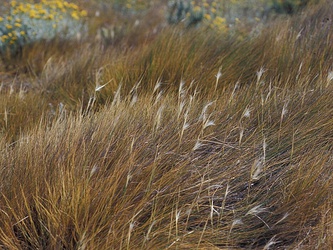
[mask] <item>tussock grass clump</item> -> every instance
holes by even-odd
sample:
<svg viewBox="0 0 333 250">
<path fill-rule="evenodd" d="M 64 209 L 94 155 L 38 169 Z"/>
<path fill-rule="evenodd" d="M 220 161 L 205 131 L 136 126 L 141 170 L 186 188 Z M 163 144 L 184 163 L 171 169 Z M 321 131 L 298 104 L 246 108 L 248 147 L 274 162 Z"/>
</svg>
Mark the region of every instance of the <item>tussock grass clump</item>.
<svg viewBox="0 0 333 250">
<path fill-rule="evenodd" d="M 242 249 L 329 249 L 333 247 L 331 230 L 332 208 L 332 133 L 333 129 L 332 76 L 332 32 L 317 20 L 318 15 L 330 16 L 332 4 L 317 6 L 301 15 L 273 22 L 259 33 L 241 41 L 231 36 L 221 38 L 211 31 L 203 29 L 189 30 L 165 28 L 148 38 L 132 42 L 131 31 L 115 44 L 92 39 L 68 42 L 52 40 L 47 43 L 38 43 L 24 49 L 17 70 L 3 71 L 0 76 L 2 80 L 0 95 L 0 167 L 0 246 L 5 249 Z"/>
<path fill-rule="evenodd" d="M 313 94 L 294 96 L 294 102 L 303 102 L 302 108 L 306 109 L 308 114 L 303 114 L 297 109 L 289 108 L 287 114 L 282 115 L 284 98 L 279 98 L 280 90 L 276 89 L 263 106 L 254 99 L 245 102 L 243 93 L 249 92 L 260 99 L 262 89 L 253 86 L 246 91 L 237 91 L 232 100 L 218 99 L 210 101 L 198 96 L 191 96 L 181 86 L 179 97 L 168 94 L 157 100 L 151 94 L 138 98 L 134 105 L 130 96 L 108 105 L 95 115 L 59 117 L 48 129 L 44 124 L 28 136 L 23 137 L 12 146 L 2 143 L 3 153 L 1 165 L 13 168 L 2 168 L 2 231 L 0 235 L 1 242 L 9 247 L 54 248 L 96 247 L 129 248 L 160 248 L 182 246 L 205 248 L 213 246 L 263 247 L 268 244 L 286 245 L 305 244 L 317 233 L 311 229 L 317 224 L 331 191 L 330 179 L 332 178 L 329 136 L 333 124 L 328 117 L 316 126 L 305 120 L 307 115 L 318 121 L 318 108 L 326 113 L 333 108 L 327 101 L 328 88 L 314 104 Z M 223 93 L 231 97 L 233 87 Z"/>
</svg>

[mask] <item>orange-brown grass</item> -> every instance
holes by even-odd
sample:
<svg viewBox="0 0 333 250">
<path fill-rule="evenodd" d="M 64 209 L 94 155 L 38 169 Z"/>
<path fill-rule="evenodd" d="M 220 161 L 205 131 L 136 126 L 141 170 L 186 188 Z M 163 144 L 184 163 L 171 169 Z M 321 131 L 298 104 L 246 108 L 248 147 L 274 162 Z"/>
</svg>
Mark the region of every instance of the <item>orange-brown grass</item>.
<svg viewBox="0 0 333 250">
<path fill-rule="evenodd" d="M 332 3 L 309 10 L 302 16 L 277 21 L 264 28 L 261 34 L 238 42 L 232 37 L 218 37 L 207 30 L 183 30 L 166 28 L 148 39 L 143 36 L 133 43 L 130 32 L 115 44 L 88 39 L 68 44 L 55 41 L 37 44 L 23 49 L 17 71 L 4 72 L 0 98 L 1 137 L 0 144 L 0 246 L 4 249 L 306 249 L 333 249 L 332 224 L 332 134 L 333 128 L 332 77 L 332 31 L 316 20 L 318 16 L 332 15 Z"/>
<path fill-rule="evenodd" d="M 130 97 L 108 105 L 97 113 L 84 117 L 80 115 L 60 117 L 47 128 L 42 125 L 12 145 L 2 143 L 2 206 L 0 239 L 2 244 L 10 248 L 100 248 L 157 249 L 169 247 L 174 248 L 246 247 L 261 248 L 270 243 L 275 246 L 307 246 L 324 226 L 320 222 L 324 207 L 328 211 L 331 188 L 331 132 L 333 124 L 330 116 L 321 116 L 318 111 L 329 113 L 333 107 L 328 101 L 331 88 L 317 89 L 304 95 L 287 95 L 291 99 L 287 115 L 281 118 L 285 97 L 280 95 L 284 90 L 275 89 L 270 97 L 264 100 L 264 106 L 258 101 L 265 90 L 254 85 L 244 90 L 237 90 L 232 99 L 218 98 L 208 106 L 207 100 L 198 94 L 192 98 L 184 89 L 180 100 L 172 94 L 166 95 L 157 100 L 149 93 L 141 97 L 132 106 Z M 230 97 L 234 88 L 229 88 L 222 93 Z M 243 112 L 248 106 L 251 110 L 249 115 Z M 253 94 L 254 99 L 248 99 L 247 93 Z M 321 238 L 315 244 L 323 244 Z M 322 235 L 330 231 L 320 231 Z"/>
</svg>

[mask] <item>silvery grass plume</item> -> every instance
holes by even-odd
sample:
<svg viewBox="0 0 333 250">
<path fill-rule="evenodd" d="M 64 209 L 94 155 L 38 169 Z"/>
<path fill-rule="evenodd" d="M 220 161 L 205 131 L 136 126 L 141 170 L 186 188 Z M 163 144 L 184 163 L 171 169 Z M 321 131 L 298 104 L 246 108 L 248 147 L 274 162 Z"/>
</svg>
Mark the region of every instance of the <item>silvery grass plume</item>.
<svg viewBox="0 0 333 250">
<path fill-rule="evenodd" d="M 163 90 L 161 89 L 162 83 L 160 79 L 158 79 L 155 85 L 153 90 L 152 97 L 153 99 L 155 96 L 154 106 L 160 101 L 163 94 Z M 158 92 L 157 95 L 154 93 Z"/>
<path fill-rule="evenodd" d="M 209 107 L 213 104 L 214 104 L 215 101 L 210 101 L 212 102 L 207 103 L 202 110 L 201 114 L 200 115 L 199 120 L 202 120 L 204 123 L 207 119 L 207 111 Z"/>
<path fill-rule="evenodd" d="M 199 138 L 198 138 L 192 150 L 194 151 L 198 149 L 204 145 L 201 143 Z"/>
<path fill-rule="evenodd" d="M 231 234 L 233 230 L 236 226 L 239 226 L 244 224 L 242 220 L 240 219 L 235 219 L 233 220 L 228 233 L 227 240 L 228 241 L 229 241 Z"/>
<path fill-rule="evenodd" d="M 109 81 L 102 85 L 101 84 L 102 73 L 103 67 L 102 67 L 96 72 L 95 77 L 95 84 L 96 84 L 95 88 L 95 92 L 99 92 L 101 90 L 113 80 L 114 79 L 109 80 Z"/>
<path fill-rule="evenodd" d="M 264 160 L 262 159 L 256 159 L 253 164 L 251 168 L 251 180 L 255 181 L 259 180 L 264 169 Z"/>
<path fill-rule="evenodd" d="M 185 88 L 184 87 L 185 83 L 182 79 L 179 85 L 178 94 L 178 112 L 177 119 L 179 120 L 180 117 L 186 104 L 186 94 L 187 92 Z"/>
<path fill-rule="evenodd" d="M 298 67 L 298 72 L 295 78 L 297 82 L 299 80 L 302 70 L 303 66 L 303 62 L 301 62 L 299 68 Z"/>
<path fill-rule="evenodd" d="M 177 208 L 175 211 L 175 223 L 177 227 L 180 217 L 181 213 L 181 209 L 180 208 L 179 212 Z"/>
<path fill-rule="evenodd" d="M 128 232 L 127 239 L 127 249 L 131 249 L 128 247 L 130 246 L 131 236 L 134 229 L 137 224 L 137 221 L 136 223 L 135 219 L 142 211 L 142 209 L 140 209 L 137 213 L 133 215 L 133 216 L 130 220 Z"/>
<path fill-rule="evenodd" d="M 263 250 L 268 250 L 272 248 L 270 247 L 272 247 L 278 243 L 280 242 L 275 240 L 276 239 L 276 235 L 272 237 L 267 243 L 264 247 Z"/>
<path fill-rule="evenodd" d="M 262 66 L 259 70 L 259 71 L 256 72 L 257 78 L 257 83 L 255 84 L 259 85 L 261 83 L 261 79 L 263 75 L 266 71 L 267 70 L 263 67 Z"/>
<path fill-rule="evenodd" d="M 235 84 L 235 85 L 229 99 L 228 103 L 230 104 L 234 99 L 234 98 L 236 91 L 239 87 L 239 83 L 238 80 Z"/>
<path fill-rule="evenodd" d="M 181 80 L 179 85 L 178 94 L 178 100 L 179 100 L 183 99 L 186 93 L 186 92 L 184 88 L 185 82 L 182 80 Z"/>
<path fill-rule="evenodd" d="M 121 90 L 122 84 L 120 83 L 118 87 L 116 92 L 115 92 L 113 101 L 112 102 L 112 106 L 118 106 L 120 104 L 121 98 Z"/>
<path fill-rule="evenodd" d="M 264 223 L 267 227 L 268 228 L 270 229 L 271 228 L 261 217 L 260 218 L 258 214 L 265 212 L 267 212 L 267 208 L 263 208 L 262 205 L 258 205 L 254 207 L 249 210 L 245 215 L 246 216 L 251 215 L 256 217 Z"/>
<path fill-rule="evenodd" d="M 268 87 L 268 92 L 265 98 L 264 103 L 268 103 L 266 102 L 268 101 L 270 96 L 271 96 L 272 92 L 272 83 L 270 80 Z"/>
<path fill-rule="evenodd" d="M 213 101 L 208 103 L 204 106 L 199 118 L 202 122 L 202 128 L 199 137 L 202 135 L 203 135 L 204 131 L 207 127 L 215 125 L 214 121 L 212 120 L 210 120 L 211 114 L 207 114 L 208 112 L 208 108 L 216 101 Z M 199 138 L 198 139 L 199 141 Z"/>
<path fill-rule="evenodd" d="M 214 126 L 215 124 L 216 123 L 212 120 L 209 120 L 210 116 L 209 116 L 207 120 L 206 118 L 206 122 L 205 120 L 203 124 L 203 129 L 204 129 L 210 126 Z"/>
<path fill-rule="evenodd" d="M 160 79 L 158 79 L 155 85 L 153 90 L 153 94 L 155 94 L 155 93 L 162 85 L 162 83 Z"/>
<path fill-rule="evenodd" d="M 105 84 L 101 85 L 97 84 L 95 88 L 95 92 L 98 92 L 102 89 L 109 83 L 111 82 L 111 80 Z"/>
<path fill-rule="evenodd" d="M 161 105 L 158 110 L 156 114 L 155 124 L 154 129 L 155 132 L 157 132 L 161 125 L 163 111 L 164 109 L 164 105 Z"/>
<path fill-rule="evenodd" d="M 333 80 L 333 71 L 330 71 L 327 76 L 327 85 L 325 86 L 328 86 Z"/>
<path fill-rule="evenodd" d="M 130 106 L 132 106 L 137 102 L 138 98 L 138 89 L 142 81 L 142 79 L 141 79 L 135 84 L 134 85 L 130 91 L 131 101 Z"/>
<path fill-rule="evenodd" d="M 22 84 L 20 84 L 19 94 L 19 98 L 22 99 L 23 99 L 25 95 L 23 95 L 27 92 L 24 88 Z M 1 89 L 0 91 L 1 93 Z"/>
<path fill-rule="evenodd" d="M 216 76 L 215 75 L 216 79 L 215 88 L 215 92 L 216 92 L 218 85 L 220 77 L 221 79 L 222 74 L 221 69 L 222 71 L 222 67 L 220 67 L 218 72 Z"/>
<path fill-rule="evenodd" d="M 243 112 L 243 117 L 248 118 L 250 117 L 251 109 L 248 107 L 247 106 Z"/>
<path fill-rule="evenodd" d="M 241 127 L 240 129 L 239 136 L 239 145 L 241 145 L 244 134 L 244 128 Z"/>
<path fill-rule="evenodd" d="M 90 96 L 86 107 L 83 106 L 85 105 L 81 105 L 81 114 L 84 116 L 88 115 L 88 114 L 92 109 L 94 106 L 96 102 L 96 96 L 95 94 L 91 96 Z M 61 109 L 60 108 L 60 104 L 59 106 L 59 110 L 63 110 Z M 59 117 L 61 117 L 60 115 Z"/>
<path fill-rule="evenodd" d="M 184 131 L 191 125 L 187 122 L 188 120 L 188 115 L 190 110 L 190 106 L 189 106 L 186 111 L 184 115 L 184 119 L 181 131 L 180 133 L 179 144 L 180 146 L 184 133 Z"/>
<path fill-rule="evenodd" d="M 153 220 L 151 224 L 150 224 L 146 234 L 145 233 L 144 240 L 144 244 L 148 241 L 150 240 L 150 235 L 153 228 L 156 223 L 155 219 L 154 222 Z"/>
<path fill-rule="evenodd" d="M 222 218 L 225 207 L 228 194 L 232 191 L 230 191 L 230 187 L 229 182 L 226 187 L 226 188 L 223 199 L 222 203 L 219 209 L 220 213 L 219 216 L 219 220 L 223 219 Z"/>
<path fill-rule="evenodd" d="M 287 99 L 284 103 L 281 113 L 281 123 L 284 117 L 288 112 L 288 108 L 287 110 L 289 102 Z"/>
<path fill-rule="evenodd" d="M 181 100 L 178 105 L 177 119 L 178 121 L 186 104 L 186 101 L 185 100 Z"/>
<path fill-rule="evenodd" d="M 213 224 L 213 220 L 214 214 L 218 215 L 218 217 L 220 217 L 220 213 L 217 209 L 217 207 L 214 203 L 214 197 L 211 197 L 210 202 L 209 200 L 210 204 L 210 219 L 212 224 Z"/>
</svg>

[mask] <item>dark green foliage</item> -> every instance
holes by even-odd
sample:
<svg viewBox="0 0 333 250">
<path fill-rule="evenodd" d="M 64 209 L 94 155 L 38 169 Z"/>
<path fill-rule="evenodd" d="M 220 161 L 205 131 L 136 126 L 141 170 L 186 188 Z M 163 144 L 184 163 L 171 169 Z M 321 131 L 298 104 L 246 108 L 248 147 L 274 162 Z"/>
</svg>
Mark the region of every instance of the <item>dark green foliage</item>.
<svg viewBox="0 0 333 250">
<path fill-rule="evenodd" d="M 310 1 L 311 0 L 273 0 L 272 9 L 274 11 L 277 13 L 282 14 L 293 14 L 298 11 L 305 7 Z"/>
</svg>

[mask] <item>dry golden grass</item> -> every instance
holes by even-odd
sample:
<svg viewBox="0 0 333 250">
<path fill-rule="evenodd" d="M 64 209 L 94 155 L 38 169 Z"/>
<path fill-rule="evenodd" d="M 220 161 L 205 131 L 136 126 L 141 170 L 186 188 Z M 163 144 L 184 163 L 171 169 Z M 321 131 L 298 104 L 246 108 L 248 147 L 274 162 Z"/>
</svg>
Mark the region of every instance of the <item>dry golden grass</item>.
<svg viewBox="0 0 333 250">
<path fill-rule="evenodd" d="M 91 37 L 80 42 L 64 43 L 57 41 L 37 44 L 23 49 L 21 57 L 10 62 L 15 67 L 6 72 L 3 66 L 0 96 L 0 179 L 0 247 L 5 249 L 333 249 L 332 222 L 332 149 L 333 129 L 332 76 L 333 54 L 331 22 L 321 19 L 327 17 L 332 20 L 333 7 L 330 2 L 306 11 L 303 15 L 276 21 L 265 27 L 261 34 L 242 41 L 229 37 L 221 38 L 206 30 L 180 30 L 176 28 L 164 28 L 152 35 L 146 25 L 146 34 L 133 41 L 137 30 L 129 30 L 117 43 L 96 41 Z"/>
</svg>

